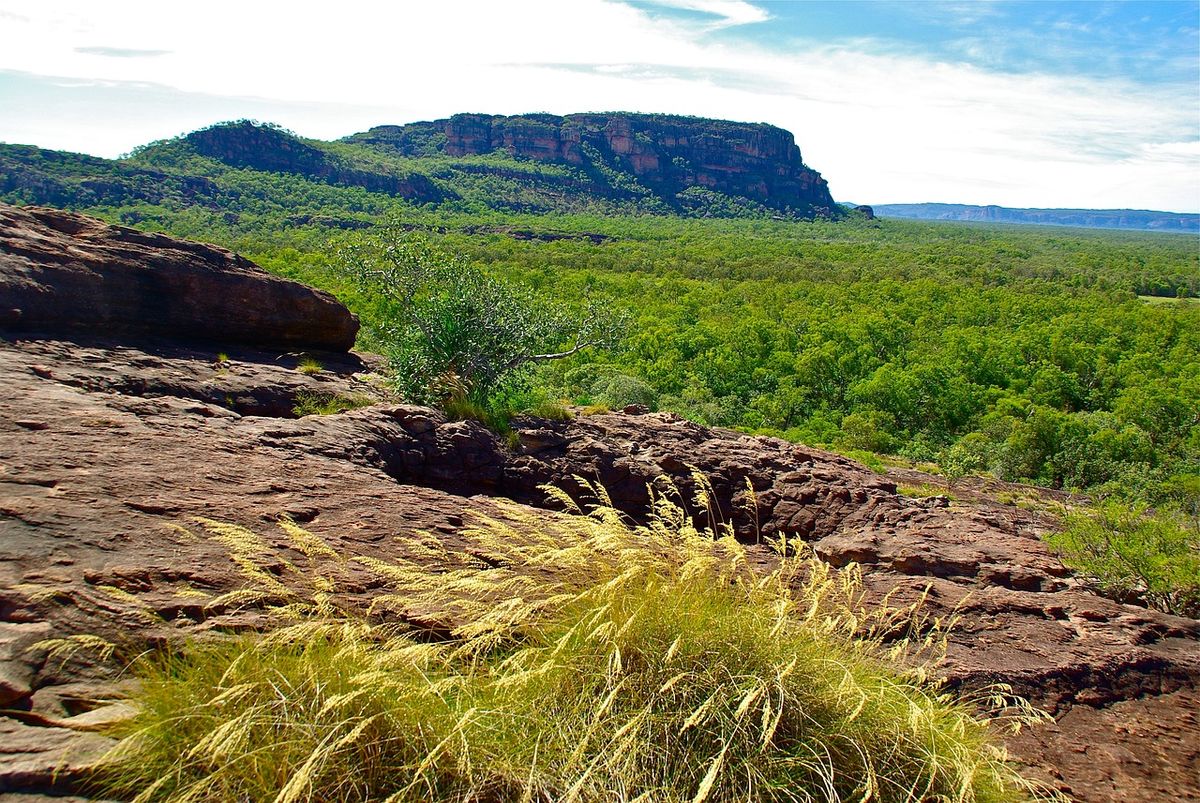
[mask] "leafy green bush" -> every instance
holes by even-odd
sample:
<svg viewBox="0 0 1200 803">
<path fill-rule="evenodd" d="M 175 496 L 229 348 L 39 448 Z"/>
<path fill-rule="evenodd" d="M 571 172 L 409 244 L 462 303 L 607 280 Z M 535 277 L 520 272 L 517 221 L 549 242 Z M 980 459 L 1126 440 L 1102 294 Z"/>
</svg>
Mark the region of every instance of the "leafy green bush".
<svg viewBox="0 0 1200 803">
<path fill-rule="evenodd" d="M 312 558 L 310 564 L 286 562 L 282 578 L 260 567 L 282 563 L 274 548 L 245 528 L 209 521 L 203 525 L 232 551 L 253 586 L 212 601 L 218 606 L 264 605 L 282 615 L 283 626 L 267 635 L 196 644 L 181 654 L 143 660 L 137 718 L 114 731 L 122 738 L 106 766 L 104 793 L 137 800 L 354 801 L 580 800 L 737 801 L 999 801 L 1025 798 L 1031 791 L 994 744 L 994 727 L 931 686 L 921 657 L 937 636 L 913 644 L 893 637 L 915 623 L 912 611 L 863 607 L 857 573 L 782 552 L 776 570 L 765 576 L 751 568 L 747 553 L 727 532 L 698 531 L 667 495 L 657 497 L 657 518 L 637 528 L 607 504 L 565 517 L 504 510 L 505 521 L 479 516 L 458 553 L 431 537 L 417 544 L 419 562 L 390 563 L 364 556 L 346 561 L 313 534 L 283 521 L 293 549 Z M 383 583 L 368 616 L 350 609 L 339 588 L 360 584 L 364 568 Z M 999 690 L 977 702 L 1003 705 L 1012 722 L 1031 714 Z M 426 632 L 406 633 L 396 621 L 422 621 Z"/>
<path fill-rule="evenodd" d="M 872 409 L 854 412 L 844 417 L 841 424 L 842 436 L 839 444 L 852 450 L 864 450 L 877 453 L 893 453 L 897 445 L 896 439 L 888 433 L 895 430 L 895 418 L 887 413 Z"/>
<path fill-rule="evenodd" d="M 1200 616 L 1200 522 L 1177 511 L 1167 510 L 1151 511 L 1143 504 L 1127 505 L 1110 500 L 1095 510 L 1076 510 L 1068 514 L 1063 531 L 1048 536 L 1049 543 L 1061 551 L 1064 561 L 1093 577 L 1104 592 L 1122 599 L 1141 599 L 1151 606 L 1167 612 L 1193 617 Z"/>
<path fill-rule="evenodd" d="M 641 379 L 623 374 L 616 374 L 599 380 L 593 387 L 593 397 L 596 402 L 607 406 L 611 409 L 620 409 L 630 405 L 642 405 L 650 409 L 656 409 L 658 402 L 658 394 L 651 386 Z"/>
<path fill-rule="evenodd" d="M 598 303 L 576 312 L 538 297 L 526 288 L 489 276 L 478 267 L 438 249 L 425 236 L 389 226 L 378 234 L 345 247 L 339 254 L 339 271 L 379 303 L 381 315 L 372 326 L 384 346 L 401 389 L 411 401 L 441 403 L 458 395 L 482 406 L 498 389 L 527 380 L 527 370 L 535 364 L 565 358 L 591 347 L 613 346 L 623 330 L 624 319 Z"/>
<path fill-rule="evenodd" d="M 588 362 L 565 371 L 563 378 L 563 389 L 568 396 L 575 399 L 590 399 L 598 384 L 607 380 L 620 371 L 617 367 L 608 364 Z"/>
<path fill-rule="evenodd" d="M 939 467 L 952 485 L 965 476 L 979 473 L 987 469 L 988 465 L 989 442 L 982 433 L 969 433 L 939 455 Z"/>
<path fill-rule="evenodd" d="M 851 449 L 840 452 L 843 455 L 862 464 L 866 467 L 877 473 L 882 474 L 886 473 L 887 467 L 877 454 L 864 450 L 857 450 Z"/>
</svg>

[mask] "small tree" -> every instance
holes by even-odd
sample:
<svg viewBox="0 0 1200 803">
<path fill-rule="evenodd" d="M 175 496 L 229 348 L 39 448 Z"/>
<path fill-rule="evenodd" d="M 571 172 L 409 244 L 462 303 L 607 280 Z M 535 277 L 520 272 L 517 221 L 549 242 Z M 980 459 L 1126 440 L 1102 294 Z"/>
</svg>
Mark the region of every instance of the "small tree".
<svg viewBox="0 0 1200 803">
<path fill-rule="evenodd" d="M 1118 598 L 1141 598 L 1150 606 L 1166 612 L 1189 617 L 1200 615 L 1200 530 L 1183 512 L 1167 509 L 1153 511 L 1141 503 L 1129 505 L 1110 500 L 1093 510 L 1076 510 L 1067 514 L 1063 531 L 1049 535 L 1047 541 L 1060 551 L 1065 562 L 1094 577 L 1101 589 Z"/>
<path fill-rule="evenodd" d="M 439 404 L 458 397 L 484 406 L 497 391 L 526 383 L 531 368 L 538 363 L 565 358 L 591 347 L 613 347 L 625 329 L 625 317 L 593 300 L 574 312 L 516 285 L 487 275 L 475 266 L 434 246 L 427 237 L 389 225 L 376 235 L 339 250 L 337 268 L 376 304 L 381 314 L 370 325 L 386 351 L 402 393 L 413 402 Z"/>
</svg>

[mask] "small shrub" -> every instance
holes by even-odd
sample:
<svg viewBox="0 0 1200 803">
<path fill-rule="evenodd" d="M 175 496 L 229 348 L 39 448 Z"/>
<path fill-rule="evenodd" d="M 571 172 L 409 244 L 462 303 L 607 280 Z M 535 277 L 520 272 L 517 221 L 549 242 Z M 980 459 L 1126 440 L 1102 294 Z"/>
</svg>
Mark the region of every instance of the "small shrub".
<svg viewBox="0 0 1200 803">
<path fill-rule="evenodd" d="M 632 405 L 641 405 L 653 410 L 657 407 L 659 399 L 658 393 L 646 382 L 638 378 L 622 374 L 614 374 L 597 381 L 592 390 L 592 394 L 594 401 L 604 404 L 613 409 L 620 409 Z"/>
<path fill-rule="evenodd" d="M 894 416 L 874 409 L 869 409 L 864 411 L 851 413 L 843 418 L 841 425 L 842 434 L 838 443 L 849 449 L 881 453 L 889 453 L 894 451 L 897 445 L 897 440 L 891 433 L 896 427 Z"/>
<path fill-rule="evenodd" d="M 982 433 L 974 432 L 963 437 L 942 452 L 938 463 L 952 486 L 965 476 L 981 473 L 987 469 L 990 443 Z"/>
<path fill-rule="evenodd" d="M 1033 789 L 1007 764 L 988 724 L 929 684 L 921 657 L 938 636 L 916 643 L 893 639 L 915 623 L 912 611 L 863 606 L 857 571 L 839 571 L 782 547 L 776 569 L 765 576 L 751 567 L 746 550 L 726 532 L 698 531 L 668 493 L 655 496 L 655 519 L 637 528 L 604 502 L 585 515 L 565 493 L 551 492 L 576 515 L 523 514 L 515 505 L 505 510 L 506 522 L 477 514 L 460 553 L 430 536 L 413 543 L 421 562 L 352 558 L 384 583 L 368 614 L 347 609 L 341 586 L 362 581 L 320 538 L 282 521 L 293 551 L 307 556 L 277 577 L 261 567 L 282 557 L 254 532 L 230 524 L 202 522 L 244 568 L 252 587 L 214 600 L 210 605 L 264 605 L 280 614 L 281 627 L 265 636 L 208 642 L 179 654 L 142 660 L 138 718 L 113 730 L 122 738 L 105 767 L 104 793 L 141 800 L 356 801 L 578 800 L 741 801 L 995 801 L 1027 798 Z M 999 690 L 985 700 L 1023 722 L 1031 713 Z M 396 623 L 408 619 L 450 635 L 439 640 L 406 633 Z"/>
<path fill-rule="evenodd" d="M 372 327 L 393 368 L 398 388 L 411 402 L 439 404 L 447 397 L 440 385 L 445 377 L 453 377 L 475 404 L 483 404 L 499 392 L 527 386 L 531 370 L 539 365 L 566 358 L 592 348 L 611 348 L 622 337 L 627 318 L 614 310 L 611 304 L 592 300 L 581 309 L 570 309 L 533 293 L 529 288 L 495 277 L 460 256 L 444 252 L 424 235 L 406 231 L 398 224 L 388 224 L 374 234 L 340 250 L 335 263 L 340 274 L 374 299 L 380 313 Z"/>
<path fill-rule="evenodd" d="M 1063 530 L 1048 537 L 1048 542 L 1060 551 L 1065 562 L 1093 577 L 1102 591 L 1120 599 L 1142 599 L 1150 606 L 1166 612 L 1193 617 L 1200 616 L 1200 527 L 1181 512 L 1167 510 L 1152 512 L 1140 504 L 1128 506 L 1111 500 L 1095 510 L 1076 510 L 1067 514 Z"/>
<path fill-rule="evenodd" d="M 597 363 L 586 363 L 566 371 L 563 379 L 564 389 L 567 395 L 577 400 L 592 396 L 597 385 L 619 372 L 615 367 L 607 364 Z"/>
<path fill-rule="evenodd" d="M 531 407 L 527 412 L 530 416 L 551 421 L 571 421 L 574 417 L 571 411 L 561 403 L 549 401 L 543 401 Z"/>
<path fill-rule="evenodd" d="M 924 483 L 917 485 L 904 484 L 902 483 L 897 485 L 898 493 L 911 498 L 924 498 L 938 496 L 944 496 L 951 500 L 956 498 L 952 492 L 943 487 L 929 483 Z"/>
<path fill-rule="evenodd" d="M 450 421 L 472 420 L 480 423 L 491 431 L 501 435 L 508 435 L 511 431 L 511 420 L 515 413 L 512 409 L 504 405 L 486 404 L 475 400 L 463 394 L 454 394 L 445 399 L 442 409 Z"/>
</svg>

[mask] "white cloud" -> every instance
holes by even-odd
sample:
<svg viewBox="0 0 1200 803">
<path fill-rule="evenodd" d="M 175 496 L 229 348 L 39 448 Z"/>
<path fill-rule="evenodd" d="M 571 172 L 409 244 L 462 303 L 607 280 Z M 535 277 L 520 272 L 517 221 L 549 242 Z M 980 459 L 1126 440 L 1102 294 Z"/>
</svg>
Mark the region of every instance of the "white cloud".
<svg viewBox="0 0 1200 803">
<path fill-rule="evenodd" d="M 0 69 L 119 83 L 147 82 L 193 94 L 174 101 L 199 109 L 231 109 L 206 122 L 240 115 L 276 120 L 309 136 L 334 137 L 374 124 L 436 118 L 463 111 L 503 113 L 606 110 L 653 111 L 769 122 L 794 131 L 808 163 L 825 173 L 837 198 L 863 203 L 933 200 L 1018 206 L 1127 206 L 1194 211 L 1200 206 L 1200 154 L 1170 145 L 1196 140 L 1197 93 L 1193 86 L 1149 92 L 1136 84 L 1047 75 L 1009 75 L 872 48 L 868 41 L 841 47 L 796 46 L 788 50 L 719 43 L 693 26 L 604 0 L 553 2 L 361 5 L 335 14 L 327 6 L 210 0 L 200 5 L 140 2 L 108 4 L 43 0 L 7 0 L 8 14 L 0 19 Z M 0 139 L 14 141 L 14 128 L 43 146 L 75 135 L 74 149 L 92 152 L 105 127 L 122 128 L 122 110 L 88 110 L 89 119 L 70 121 L 71 108 L 38 110 L 30 103 L 24 120 L 0 119 Z M 755 22 L 762 8 L 734 0 L 663 0 L 670 5 L 717 14 L 721 25 Z M 145 94 L 162 105 L 161 120 L 192 120 L 161 88 Z M 162 50 L 155 58 L 115 58 L 95 53 Z M 181 129 L 147 131 L 123 148 Z"/>
<path fill-rule="evenodd" d="M 650 0 L 654 5 L 707 14 L 718 18 L 718 22 L 711 24 L 717 28 L 764 22 L 770 19 L 770 15 L 765 9 L 742 0 Z"/>
</svg>

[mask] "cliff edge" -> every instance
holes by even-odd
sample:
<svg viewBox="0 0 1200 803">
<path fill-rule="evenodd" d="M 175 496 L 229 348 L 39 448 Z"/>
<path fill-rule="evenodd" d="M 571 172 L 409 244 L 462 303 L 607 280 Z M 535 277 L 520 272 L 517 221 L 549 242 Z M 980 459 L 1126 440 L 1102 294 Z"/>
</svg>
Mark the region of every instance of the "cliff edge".
<svg viewBox="0 0 1200 803">
<path fill-rule="evenodd" d="M 742 197 L 773 210 L 807 216 L 834 216 L 838 209 L 821 174 L 805 165 L 792 133 L 772 125 L 676 116 L 621 113 L 557 115 L 537 114 L 514 116 L 459 114 L 443 120 L 399 126 L 378 126 L 346 140 L 391 149 L 407 157 L 439 152 L 454 157 L 482 155 L 498 151 L 520 158 L 573 165 L 596 171 L 611 170 L 627 173 L 672 205 L 679 204 L 678 195 L 696 187 Z"/>
</svg>

